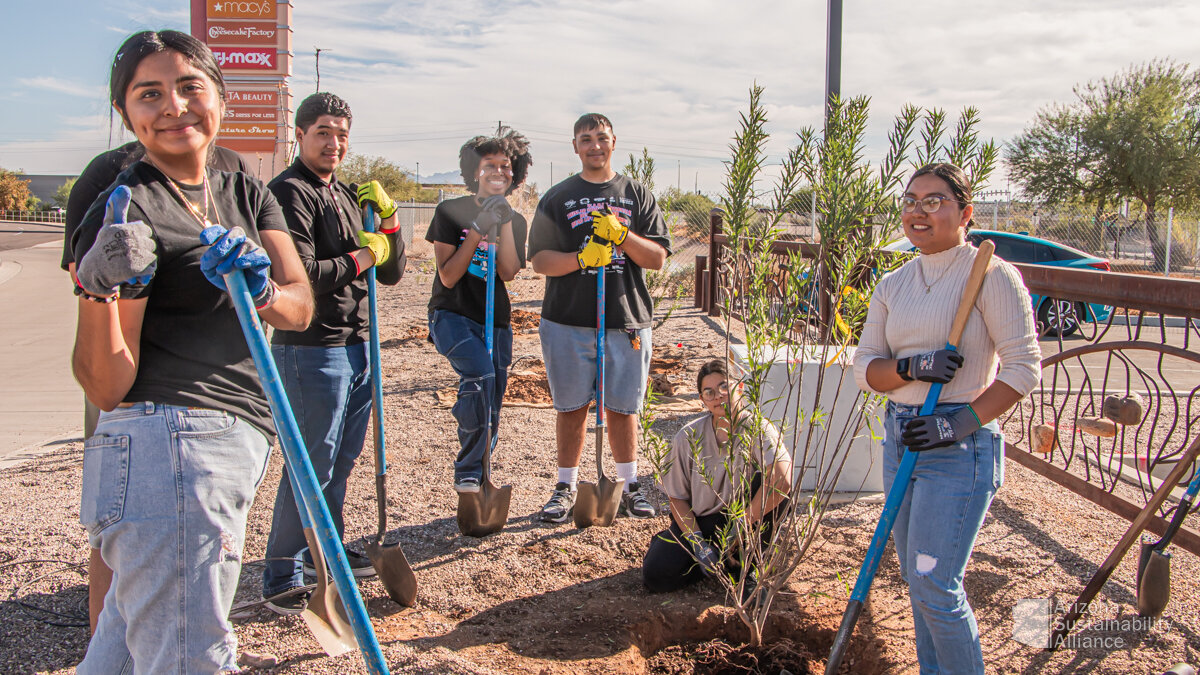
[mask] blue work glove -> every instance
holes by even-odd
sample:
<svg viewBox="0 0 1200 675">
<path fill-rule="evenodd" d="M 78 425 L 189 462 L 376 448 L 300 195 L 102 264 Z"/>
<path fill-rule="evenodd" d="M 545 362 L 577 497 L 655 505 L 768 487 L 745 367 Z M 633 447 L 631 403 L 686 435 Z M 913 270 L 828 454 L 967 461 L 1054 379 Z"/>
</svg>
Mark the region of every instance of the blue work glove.
<svg viewBox="0 0 1200 675">
<path fill-rule="evenodd" d="M 207 279 L 220 290 L 228 292 L 223 276 L 236 269 L 244 270 L 248 289 L 257 309 L 263 309 L 271 305 L 277 297 L 278 289 L 270 279 L 270 258 L 262 248 L 251 240 L 247 239 L 242 228 L 237 226 L 230 231 L 219 225 L 213 225 L 203 230 L 200 237 L 202 243 L 210 246 L 200 260 L 201 269 Z"/>
<path fill-rule="evenodd" d="M 719 552 L 698 532 L 683 535 L 685 542 L 706 577 L 714 578 L 720 575 L 722 571 Z"/>
<path fill-rule="evenodd" d="M 945 384 L 951 381 L 964 361 L 963 355 L 947 348 L 934 351 L 916 355 L 909 358 L 909 365 L 906 379 Z"/>
<path fill-rule="evenodd" d="M 904 425 L 900 441 L 912 451 L 929 450 L 948 446 L 960 441 L 981 428 L 980 421 L 969 405 L 951 413 L 919 416 L 910 420 Z"/>
<path fill-rule="evenodd" d="M 487 237 L 494 232 L 503 223 L 511 220 L 514 212 L 503 195 L 493 195 L 483 201 L 480 212 L 470 226 L 483 237 Z"/>
<path fill-rule="evenodd" d="M 152 279 L 157 267 L 156 246 L 151 228 L 141 221 L 127 222 L 127 212 L 130 204 L 131 194 L 129 188 L 122 185 L 114 189 L 108 198 L 103 223 L 91 247 L 78 263 L 76 271 L 77 283 L 87 294 L 95 296 L 111 296 L 117 293 L 120 286 L 143 286 Z"/>
</svg>

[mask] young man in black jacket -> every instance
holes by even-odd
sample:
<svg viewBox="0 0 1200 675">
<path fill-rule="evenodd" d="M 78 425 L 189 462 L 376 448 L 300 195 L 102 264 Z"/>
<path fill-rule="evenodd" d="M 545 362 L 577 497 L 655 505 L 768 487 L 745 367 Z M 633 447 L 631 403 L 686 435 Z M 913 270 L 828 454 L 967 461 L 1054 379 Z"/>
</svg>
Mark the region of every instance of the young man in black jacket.
<svg viewBox="0 0 1200 675">
<path fill-rule="evenodd" d="M 275 331 L 271 346 L 313 466 L 339 535 L 344 536 L 343 509 L 348 477 L 363 447 L 371 410 L 367 270 L 375 266 L 381 279 L 398 282 L 405 260 L 403 240 L 389 235 L 397 230 L 396 207 L 376 180 L 358 187 L 339 181 L 334 172 L 346 155 L 352 117 L 348 103 L 333 94 L 319 93 L 307 97 L 296 110 L 296 130 L 299 158 L 267 185 L 281 205 L 317 302 L 312 323 L 303 331 Z M 269 560 L 263 576 L 263 596 L 268 599 L 303 585 L 300 557 L 306 545 L 290 481 L 285 472 L 278 489 L 266 557 L 292 560 Z M 272 600 L 267 607 L 280 614 L 297 614 L 305 608 L 307 594 L 298 594 Z M 350 566 L 357 577 L 374 574 L 370 560 L 347 549 Z M 364 232 L 362 210 L 369 203 L 383 220 L 378 233 Z"/>
</svg>

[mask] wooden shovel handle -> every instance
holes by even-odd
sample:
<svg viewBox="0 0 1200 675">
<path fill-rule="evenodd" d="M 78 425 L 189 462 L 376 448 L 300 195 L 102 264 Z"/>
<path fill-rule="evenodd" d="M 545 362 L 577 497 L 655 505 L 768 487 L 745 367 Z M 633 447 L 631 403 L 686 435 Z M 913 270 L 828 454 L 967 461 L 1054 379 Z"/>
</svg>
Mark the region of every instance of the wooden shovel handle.
<svg viewBox="0 0 1200 675">
<path fill-rule="evenodd" d="M 965 328 L 966 323 L 980 291 L 995 248 L 994 243 L 985 239 L 979 246 L 970 272 L 964 288 L 962 297 L 952 324 L 947 343 L 957 347 Z"/>
</svg>

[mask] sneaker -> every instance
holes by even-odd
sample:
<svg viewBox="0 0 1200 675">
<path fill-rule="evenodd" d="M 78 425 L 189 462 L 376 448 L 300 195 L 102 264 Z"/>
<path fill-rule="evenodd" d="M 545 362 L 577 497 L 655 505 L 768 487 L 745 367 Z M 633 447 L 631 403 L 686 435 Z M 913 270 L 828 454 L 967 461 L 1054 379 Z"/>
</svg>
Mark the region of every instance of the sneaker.
<svg viewBox="0 0 1200 675">
<path fill-rule="evenodd" d="M 279 615 L 285 616 L 298 615 L 306 609 L 308 601 L 311 595 L 310 591 L 296 591 L 296 589 L 290 589 L 269 598 L 262 598 L 267 601 L 265 605 L 267 609 Z"/>
<path fill-rule="evenodd" d="M 480 480 L 475 477 L 469 476 L 457 480 L 455 483 L 454 488 L 456 492 L 465 494 L 478 493 L 480 490 Z"/>
<path fill-rule="evenodd" d="M 354 577 L 359 578 L 368 578 L 376 575 L 376 571 L 370 559 L 348 548 L 345 550 L 351 571 Z M 315 577 L 316 573 L 311 557 L 307 548 L 303 552 L 303 570 L 304 574 L 311 577 Z"/>
<path fill-rule="evenodd" d="M 571 489 L 569 483 L 559 482 L 555 486 L 550 499 L 542 509 L 540 515 L 540 519 L 545 522 L 558 523 L 564 522 L 570 517 L 575 500 L 575 491 Z"/>
<path fill-rule="evenodd" d="M 636 482 L 629 485 L 629 490 L 623 493 L 618 511 L 619 515 L 640 519 L 651 518 L 658 515 L 656 509 L 640 491 L 640 484 Z"/>
</svg>

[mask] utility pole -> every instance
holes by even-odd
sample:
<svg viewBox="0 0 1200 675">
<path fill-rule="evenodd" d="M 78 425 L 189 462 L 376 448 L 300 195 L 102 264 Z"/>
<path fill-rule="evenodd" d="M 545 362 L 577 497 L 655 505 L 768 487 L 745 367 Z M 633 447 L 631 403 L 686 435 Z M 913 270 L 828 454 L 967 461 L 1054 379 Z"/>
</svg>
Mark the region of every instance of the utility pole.
<svg viewBox="0 0 1200 675">
<path fill-rule="evenodd" d="M 421 183 L 420 178 L 420 166 L 419 162 L 420 161 L 416 162 L 416 181 L 419 187 Z"/>
<path fill-rule="evenodd" d="M 503 127 L 502 120 L 498 120 L 498 123 L 496 133 L 497 138 L 501 135 Z"/>
<path fill-rule="evenodd" d="M 316 92 L 320 92 L 320 82 L 319 59 L 322 49 L 318 47 L 314 47 L 315 51 L 315 59 L 316 81 Z"/>
<path fill-rule="evenodd" d="M 677 192 L 681 192 L 681 160 L 677 160 Z"/>
<path fill-rule="evenodd" d="M 840 98 L 841 45 L 843 0 L 828 0 L 826 68 L 826 82 L 824 108 L 825 112 L 825 127 L 828 132 L 829 120 L 831 113 L 831 100 L 835 97 Z"/>
<path fill-rule="evenodd" d="M 698 189 L 698 170 L 695 174 L 694 185 L 694 193 L 699 194 Z"/>
<path fill-rule="evenodd" d="M 554 184 L 554 168 L 553 161 L 551 161 L 550 164 L 550 185 L 553 186 Z"/>
</svg>

